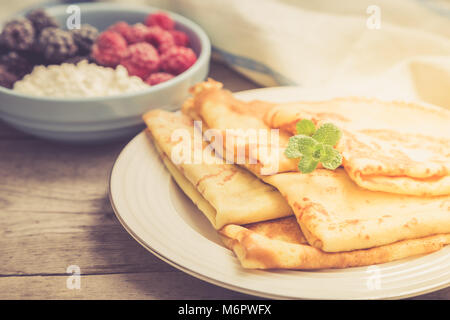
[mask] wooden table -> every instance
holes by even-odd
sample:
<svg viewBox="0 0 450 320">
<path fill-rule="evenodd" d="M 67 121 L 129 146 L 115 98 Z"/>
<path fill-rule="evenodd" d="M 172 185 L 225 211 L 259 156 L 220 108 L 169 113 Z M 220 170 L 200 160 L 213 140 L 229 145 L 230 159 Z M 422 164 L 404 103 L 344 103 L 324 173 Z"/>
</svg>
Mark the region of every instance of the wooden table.
<svg viewBox="0 0 450 320">
<path fill-rule="evenodd" d="M 19 132 L 0 122 L 0 299 L 246 299 L 254 297 L 238 293 L 212 285 L 181 272 L 155 257 L 134 241 L 116 219 L 108 199 L 108 176 L 113 163 L 127 141 L 118 142 L 101 146 L 82 146 L 64 145 L 37 139 Z M 256 88 L 257 86 L 221 65 L 213 64 L 211 68 L 211 77 L 223 82 L 226 87 L 234 91 Z M 68 276 L 67 268 L 73 265 L 79 266 L 81 272 L 80 289 L 67 289 Z M 425 299 L 450 299 L 450 287 L 444 290 L 418 297 Z"/>
</svg>

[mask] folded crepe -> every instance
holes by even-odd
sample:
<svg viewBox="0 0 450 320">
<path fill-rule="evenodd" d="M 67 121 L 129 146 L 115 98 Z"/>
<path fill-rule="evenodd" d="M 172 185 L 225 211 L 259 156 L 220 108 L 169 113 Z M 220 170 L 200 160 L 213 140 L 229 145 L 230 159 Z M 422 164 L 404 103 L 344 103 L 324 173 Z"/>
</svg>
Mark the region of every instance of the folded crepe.
<svg viewBox="0 0 450 320">
<path fill-rule="evenodd" d="M 310 245 L 327 252 L 336 252 L 370 248 L 393 243 L 402 240 L 420 238 L 437 234 L 450 233 L 450 196 L 422 197 L 371 191 L 360 187 L 353 182 L 342 168 L 333 171 L 324 169 L 317 169 L 311 173 L 305 174 L 292 172 L 261 177 L 264 181 L 276 187 L 287 200 L 296 215 L 297 221 Z"/>
<path fill-rule="evenodd" d="M 200 132 L 200 138 L 196 140 L 193 120 L 185 115 L 158 110 L 153 110 L 144 115 L 144 119 L 147 125 L 153 141 L 165 165 L 179 186 L 207 217 L 214 227 L 218 229 L 228 223 L 242 224 L 272 219 L 292 215 L 292 210 L 280 193 L 273 187 L 263 182 L 244 169 L 236 165 L 223 163 L 222 159 L 218 159 L 202 140 Z M 199 148 L 201 158 L 196 158 L 195 147 Z"/>
<path fill-rule="evenodd" d="M 445 195 L 450 193 L 450 111 L 435 107 L 399 102 L 385 102 L 374 99 L 356 98 L 341 98 L 328 101 L 287 103 L 272 107 L 264 116 L 265 123 L 272 128 L 279 128 L 296 135 L 295 124 L 302 119 L 310 119 L 318 125 L 331 121 L 343 130 L 343 136 L 335 148 L 343 155 L 343 166 L 351 178 L 360 186 L 370 190 L 413 195 Z"/>
<path fill-rule="evenodd" d="M 450 234 L 441 234 L 415 239 L 399 241 L 394 243 L 368 249 L 333 253 L 328 253 L 308 245 L 304 236 L 294 217 L 288 217 L 270 221 L 243 226 L 235 225 L 226 225 L 220 232 L 225 245 L 233 251 L 244 268 L 259 269 L 313 269 L 357 267 L 389 262 L 413 256 L 430 253 L 438 250 L 450 243 Z"/>
</svg>

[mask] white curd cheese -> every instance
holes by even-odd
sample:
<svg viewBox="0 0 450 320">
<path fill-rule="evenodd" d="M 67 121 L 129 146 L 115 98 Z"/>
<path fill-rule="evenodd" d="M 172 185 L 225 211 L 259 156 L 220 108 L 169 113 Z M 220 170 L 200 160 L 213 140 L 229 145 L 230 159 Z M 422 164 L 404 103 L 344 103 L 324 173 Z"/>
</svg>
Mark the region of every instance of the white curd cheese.
<svg viewBox="0 0 450 320">
<path fill-rule="evenodd" d="M 127 71 L 123 66 L 119 65 L 116 69 L 104 67 L 83 60 L 77 64 L 72 64 L 64 63 L 60 65 L 40 66 L 36 66 L 31 73 L 27 75 L 21 80 L 16 82 L 13 89 L 17 92 L 44 97 L 60 97 L 65 98 L 110 96 L 123 93 L 136 92 L 147 88 L 150 86 L 137 76 L 129 76 Z"/>
</svg>

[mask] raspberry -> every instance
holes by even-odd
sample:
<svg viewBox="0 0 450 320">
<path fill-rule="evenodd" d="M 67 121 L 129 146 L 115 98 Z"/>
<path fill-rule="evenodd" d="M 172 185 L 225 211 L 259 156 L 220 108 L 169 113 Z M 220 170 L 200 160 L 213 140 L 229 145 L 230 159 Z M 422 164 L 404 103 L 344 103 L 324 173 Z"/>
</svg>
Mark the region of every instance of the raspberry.
<svg viewBox="0 0 450 320">
<path fill-rule="evenodd" d="M 3 43 L 6 47 L 12 50 L 30 50 L 33 46 L 35 35 L 35 30 L 32 23 L 28 19 L 20 18 L 11 21 L 7 23 L 4 27 L 2 32 L 0 36 Z"/>
<path fill-rule="evenodd" d="M 176 46 L 175 43 L 163 43 L 165 44 L 161 44 L 158 48 L 158 50 L 161 55 L 163 54 L 173 47 Z"/>
<path fill-rule="evenodd" d="M 173 36 L 167 31 L 158 26 L 155 26 L 148 28 L 148 32 L 146 37 L 146 41 L 153 45 L 156 49 L 157 48 L 160 53 L 163 52 L 161 49 L 164 49 L 164 51 L 167 51 L 167 49 L 175 45 L 175 42 Z"/>
<path fill-rule="evenodd" d="M 177 75 L 185 71 L 193 65 L 196 61 L 197 57 L 193 50 L 189 48 L 176 46 L 169 49 L 164 53 L 162 54 L 161 59 L 161 66 L 162 70 L 167 72 L 173 74 Z"/>
<path fill-rule="evenodd" d="M 49 16 L 43 9 L 37 9 L 28 13 L 26 16 L 31 23 L 32 23 L 37 34 L 38 34 L 44 29 L 48 27 L 57 27 L 59 26 L 57 22 L 54 18 Z"/>
<path fill-rule="evenodd" d="M 129 46 L 129 56 L 121 60 L 121 64 L 127 69 L 130 76 L 138 76 L 144 80 L 149 77 L 149 75 L 159 69 L 160 59 L 157 50 L 151 45 L 147 43 L 137 43 Z"/>
<path fill-rule="evenodd" d="M 57 28 L 53 27 L 43 29 L 38 39 L 38 50 L 43 53 L 48 62 L 53 63 L 59 63 L 77 54 L 78 48 L 71 34 L 67 31 Z"/>
<path fill-rule="evenodd" d="M 124 33 L 123 37 L 127 40 L 128 44 L 133 44 L 141 42 L 145 42 L 150 28 L 140 23 L 134 25 L 123 31 Z"/>
<path fill-rule="evenodd" d="M 146 20 L 145 23 L 147 26 L 158 26 L 162 28 L 167 30 L 171 30 L 175 28 L 175 23 L 172 18 L 167 15 L 166 13 L 162 12 L 157 12 L 153 14 L 148 15 Z"/>
<path fill-rule="evenodd" d="M 160 72 L 155 72 L 157 73 L 152 73 L 145 81 L 147 84 L 152 85 L 156 85 L 163 82 L 167 81 L 175 77 L 171 74 L 170 73 Z"/>
<path fill-rule="evenodd" d="M 96 42 L 92 48 L 92 56 L 95 61 L 101 65 L 111 67 L 115 67 L 119 64 L 122 59 L 128 55 L 128 50 L 126 40 L 118 33 L 111 31 L 106 31 L 101 33 Z"/>
<path fill-rule="evenodd" d="M 126 40 L 118 33 L 110 31 L 105 31 L 100 34 L 96 41 L 96 45 L 101 49 L 107 49 L 122 50 L 126 48 L 127 46 Z"/>
<path fill-rule="evenodd" d="M 2 87 L 9 88 L 9 89 L 13 88 L 14 84 L 18 79 L 18 77 L 14 74 L 8 71 L 7 67 L 3 65 L 0 65 L 0 86 Z"/>
<path fill-rule="evenodd" d="M 118 22 L 108 28 L 107 31 L 110 31 L 118 33 L 123 37 L 126 38 L 126 36 L 129 31 L 132 28 L 127 22 L 121 21 Z"/>
<path fill-rule="evenodd" d="M 72 36 L 75 42 L 79 48 L 80 52 L 85 53 L 90 53 L 91 51 L 92 46 L 95 42 L 99 34 L 98 29 L 88 24 L 83 24 L 80 29 L 77 29 L 71 30 Z"/>
<path fill-rule="evenodd" d="M 189 43 L 189 38 L 187 34 L 181 31 L 177 30 L 169 30 L 169 33 L 173 36 L 175 44 L 178 46 L 182 46 L 187 47 Z"/>
</svg>

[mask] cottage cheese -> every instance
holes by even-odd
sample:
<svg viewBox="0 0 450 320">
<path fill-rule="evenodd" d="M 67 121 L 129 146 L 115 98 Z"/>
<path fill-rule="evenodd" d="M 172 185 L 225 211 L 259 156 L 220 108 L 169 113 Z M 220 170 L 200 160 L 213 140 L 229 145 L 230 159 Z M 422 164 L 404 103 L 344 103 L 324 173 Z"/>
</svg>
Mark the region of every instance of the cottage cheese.
<svg viewBox="0 0 450 320">
<path fill-rule="evenodd" d="M 127 71 L 124 67 L 120 65 L 115 69 L 100 66 L 84 60 L 75 65 L 71 64 L 51 65 L 47 67 L 43 66 L 37 66 L 33 69 L 32 73 L 27 75 L 20 81 L 16 82 L 13 89 L 17 92 L 38 96 L 47 97 L 61 97 L 65 98 L 82 97 L 96 97 L 109 96 L 124 93 L 136 92 L 149 87 L 149 85 L 142 81 L 139 77 L 133 76 L 129 76 Z"/>
</svg>

